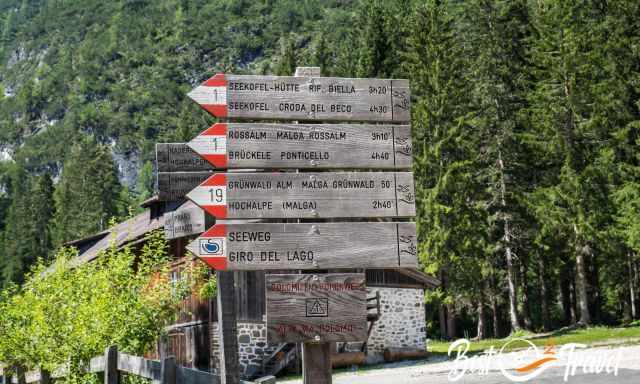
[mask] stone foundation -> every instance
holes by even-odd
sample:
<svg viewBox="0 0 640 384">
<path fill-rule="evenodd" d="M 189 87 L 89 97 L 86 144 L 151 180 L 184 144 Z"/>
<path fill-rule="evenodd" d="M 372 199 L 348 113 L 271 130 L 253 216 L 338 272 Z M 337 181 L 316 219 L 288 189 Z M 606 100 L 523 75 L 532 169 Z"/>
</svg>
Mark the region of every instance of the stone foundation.
<svg viewBox="0 0 640 384">
<path fill-rule="evenodd" d="M 379 292 L 381 297 L 381 317 L 375 324 L 368 341 L 368 354 L 367 361 L 373 363 L 381 360 L 384 349 L 390 347 L 406 347 L 426 349 L 426 326 L 424 300 L 424 293 L 422 289 L 368 287 L 368 294 L 369 298 Z"/>
<path fill-rule="evenodd" d="M 270 355 L 275 349 L 276 345 L 267 345 L 266 328 L 265 323 L 238 323 L 239 362 L 241 374 L 246 377 L 250 377 L 255 374 L 261 374 L 263 369 L 262 364 L 264 359 Z M 219 346 L 218 339 L 219 335 L 217 323 L 213 323 L 212 340 L 212 348 L 213 366 L 218 367 Z"/>
</svg>

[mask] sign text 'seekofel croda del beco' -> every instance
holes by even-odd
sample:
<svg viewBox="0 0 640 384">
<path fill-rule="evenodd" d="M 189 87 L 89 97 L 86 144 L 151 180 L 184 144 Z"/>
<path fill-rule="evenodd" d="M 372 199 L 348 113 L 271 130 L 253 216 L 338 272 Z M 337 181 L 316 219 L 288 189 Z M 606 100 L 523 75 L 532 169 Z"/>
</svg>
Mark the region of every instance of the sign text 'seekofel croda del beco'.
<svg viewBox="0 0 640 384">
<path fill-rule="evenodd" d="M 415 215 L 415 198 L 412 172 L 349 172 L 281 173 L 216 173 L 186 195 L 186 197 L 218 219 L 265 218 L 329 218 L 352 217 L 411 217 Z"/>
<path fill-rule="evenodd" d="M 415 222 L 392 223 L 388 222 L 360 222 L 358 223 L 261 223 L 239 224 L 216 224 L 186 247 L 190 251 L 216 270 L 288 270 L 295 269 L 314 270 L 348 268 L 417 268 L 417 243 Z"/>
<path fill-rule="evenodd" d="M 346 78 L 266 76 L 217 74 L 190 92 L 188 96 L 213 115 L 220 118 L 301 120 L 342 121 L 408 122 L 410 118 L 410 101 L 409 82 L 405 80 L 383 79 L 354 79 Z"/>
</svg>

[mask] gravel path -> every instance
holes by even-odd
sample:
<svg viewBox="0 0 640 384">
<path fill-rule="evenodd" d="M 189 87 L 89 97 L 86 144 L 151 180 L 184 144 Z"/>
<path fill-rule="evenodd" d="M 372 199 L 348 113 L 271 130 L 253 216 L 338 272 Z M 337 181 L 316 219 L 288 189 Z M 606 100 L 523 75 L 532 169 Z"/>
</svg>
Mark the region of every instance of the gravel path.
<svg viewBox="0 0 640 384">
<path fill-rule="evenodd" d="M 573 377 L 569 372 L 567 382 L 583 384 L 598 383 L 629 383 L 640 384 L 640 346 L 591 347 L 585 350 L 575 350 L 571 357 L 572 361 L 578 366 Z M 448 379 L 450 371 L 456 368 L 455 363 L 445 357 L 438 356 L 426 361 L 405 362 L 381 365 L 374 368 L 346 373 L 339 373 L 334 376 L 334 384 L 442 384 L 452 382 Z M 501 373 L 496 358 L 475 360 L 474 372 L 467 371 L 457 382 L 466 384 L 477 383 L 508 383 L 512 382 Z M 550 363 L 547 369 L 534 379 L 529 380 L 530 383 L 563 383 L 566 372 L 567 358 L 563 354 L 558 363 Z M 581 363 L 586 360 L 590 362 L 599 361 L 608 361 L 615 362 L 618 367 L 618 375 L 614 376 L 613 372 L 607 374 L 603 368 L 601 373 L 584 372 Z M 504 361 L 509 373 L 516 373 L 511 368 L 522 366 L 522 362 L 517 359 L 523 355 L 520 351 L 504 354 Z M 298 380 L 277 381 L 290 384 L 302 382 Z"/>
</svg>

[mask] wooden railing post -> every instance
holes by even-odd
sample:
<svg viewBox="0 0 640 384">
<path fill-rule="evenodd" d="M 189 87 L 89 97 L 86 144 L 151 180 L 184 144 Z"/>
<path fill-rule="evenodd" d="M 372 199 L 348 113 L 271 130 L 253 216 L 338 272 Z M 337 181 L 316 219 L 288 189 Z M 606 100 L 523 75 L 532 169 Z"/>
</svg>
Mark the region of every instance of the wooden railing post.
<svg viewBox="0 0 640 384">
<path fill-rule="evenodd" d="M 51 383 L 51 379 L 50 374 L 47 370 L 42 370 L 41 368 L 40 373 L 40 379 L 39 383 L 42 384 L 49 384 Z"/>
<path fill-rule="evenodd" d="M 161 384 L 176 384 L 176 361 L 175 357 L 171 356 L 162 359 L 161 364 Z"/>
<path fill-rule="evenodd" d="M 26 384 L 25 371 L 24 367 L 20 366 L 17 366 L 16 369 L 17 383 L 20 384 Z"/>
<path fill-rule="evenodd" d="M 117 346 L 111 346 L 106 349 L 105 353 L 104 366 L 104 384 L 118 384 L 119 378 L 117 365 L 118 361 L 118 351 Z"/>
</svg>

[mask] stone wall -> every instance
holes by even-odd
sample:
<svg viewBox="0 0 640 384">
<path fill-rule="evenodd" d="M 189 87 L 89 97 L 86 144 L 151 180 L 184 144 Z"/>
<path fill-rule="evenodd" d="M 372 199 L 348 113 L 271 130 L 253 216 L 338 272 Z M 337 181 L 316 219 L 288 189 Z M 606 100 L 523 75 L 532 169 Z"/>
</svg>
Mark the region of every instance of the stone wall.
<svg viewBox="0 0 640 384">
<path fill-rule="evenodd" d="M 276 345 L 267 345 L 266 326 L 264 323 L 242 323 L 238 322 L 238 329 L 239 362 L 241 372 L 245 377 L 249 377 L 256 373 L 262 373 L 262 362 L 267 357 L 275 350 Z M 218 340 L 219 335 L 217 323 L 213 323 L 212 340 L 212 357 L 214 361 L 212 361 L 214 367 L 218 366 L 219 345 Z"/>
<path fill-rule="evenodd" d="M 422 349 L 426 348 L 426 327 L 423 289 L 368 287 L 368 294 L 369 298 L 379 292 L 381 297 L 381 317 L 375 324 L 368 342 L 368 362 L 381 361 L 383 350 L 388 347 L 410 347 Z"/>
</svg>

